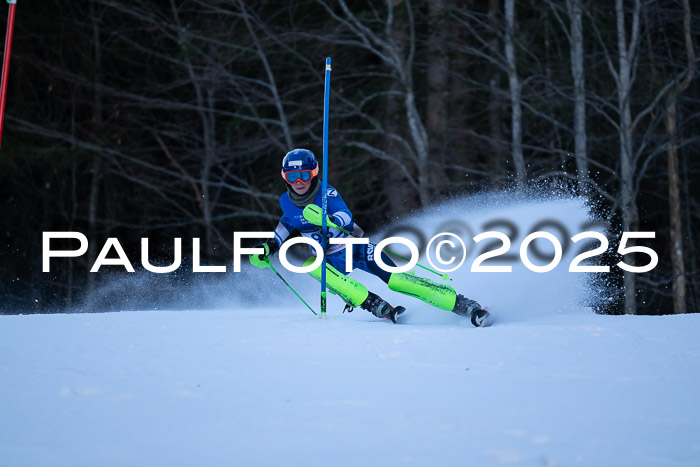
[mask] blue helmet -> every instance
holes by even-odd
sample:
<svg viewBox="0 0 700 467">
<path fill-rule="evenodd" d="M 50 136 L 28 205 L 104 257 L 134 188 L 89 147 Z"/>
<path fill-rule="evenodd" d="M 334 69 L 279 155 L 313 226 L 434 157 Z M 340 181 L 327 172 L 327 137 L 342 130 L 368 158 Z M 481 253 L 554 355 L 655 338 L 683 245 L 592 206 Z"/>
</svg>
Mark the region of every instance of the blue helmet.
<svg viewBox="0 0 700 467">
<path fill-rule="evenodd" d="M 292 184 L 300 180 L 303 185 L 309 183 L 312 179 L 318 175 L 319 168 L 318 163 L 314 155 L 310 150 L 304 149 L 293 149 L 284 156 L 281 173 L 287 183 Z"/>
</svg>

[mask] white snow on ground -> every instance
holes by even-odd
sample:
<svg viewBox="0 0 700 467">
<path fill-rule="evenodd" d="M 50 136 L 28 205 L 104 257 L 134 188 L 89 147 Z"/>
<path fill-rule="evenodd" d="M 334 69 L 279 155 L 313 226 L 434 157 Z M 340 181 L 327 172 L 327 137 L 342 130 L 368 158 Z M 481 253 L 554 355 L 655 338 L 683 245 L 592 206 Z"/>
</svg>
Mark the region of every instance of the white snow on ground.
<svg viewBox="0 0 700 467">
<path fill-rule="evenodd" d="M 562 315 L 531 323 L 504 323 L 485 329 L 474 328 L 465 321 L 394 325 L 357 310 L 350 316 L 334 315 L 322 322 L 300 307 L 289 308 L 194 311 L 152 311 L 97 314 L 2 316 L 0 324 L 0 466 L 246 465 L 343 466 L 374 465 L 577 465 L 644 466 L 700 464 L 700 315 L 649 317 L 621 317 L 592 315 Z"/>
<path fill-rule="evenodd" d="M 383 283 L 359 271 L 352 275 L 392 302 L 410 308 L 399 326 L 377 319 L 360 309 L 343 316 L 339 299 L 330 297 L 328 320 L 317 320 L 269 271 L 245 271 L 232 284 L 242 296 L 264 295 L 265 305 L 225 298 L 221 308 L 207 310 L 0 316 L 0 466 L 234 465 L 239 466 L 489 465 L 700 466 L 700 316 L 603 316 L 592 313 L 585 302 L 590 294 L 605 295 L 607 291 L 587 288 L 584 275 L 567 272 L 573 247 L 559 269 L 538 275 L 513 262 L 513 273 L 469 273 L 473 253 L 461 269 L 452 274 L 456 289 L 488 306 L 498 321 L 492 328 L 473 328 L 468 320 L 389 291 Z M 414 218 L 427 231 L 459 215 L 478 233 L 490 218 L 513 218 L 522 233 L 512 242 L 516 253 L 525 232 L 544 215 L 563 221 L 572 236 L 589 217 L 582 203 L 576 200 L 489 204 L 488 211 L 472 201 L 439 206 Z M 279 270 L 317 309 L 318 288 L 312 279 Z"/>
</svg>

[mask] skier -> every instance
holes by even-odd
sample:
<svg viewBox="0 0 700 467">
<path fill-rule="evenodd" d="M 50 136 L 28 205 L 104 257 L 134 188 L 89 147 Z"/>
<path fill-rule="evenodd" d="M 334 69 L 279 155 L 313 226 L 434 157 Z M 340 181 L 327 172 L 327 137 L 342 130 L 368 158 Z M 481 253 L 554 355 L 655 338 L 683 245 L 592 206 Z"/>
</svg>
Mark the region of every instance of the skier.
<svg viewBox="0 0 700 467">
<path fill-rule="evenodd" d="M 268 257 L 277 252 L 282 244 L 294 230 L 321 243 L 321 216 L 312 216 L 313 210 L 318 214 L 320 208 L 306 208 L 311 205 L 322 206 L 321 184 L 318 177 L 319 165 L 313 153 L 306 149 L 294 149 L 286 154 L 283 160 L 281 174 L 286 183 L 287 192 L 281 195 L 280 200 L 283 215 L 275 231 L 275 237 L 256 246 L 265 250 L 264 254 L 250 256 L 249 260 L 255 267 L 264 268 L 269 264 Z M 390 273 L 379 267 L 374 258 L 374 244 L 353 245 L 353 268 L 358 268 L 379 277 L 392 290 L 412 296 L 439 308 L 469 317 L 474 326 L 488 326 L 490 314 L 476 302 L 458 294 L 451 286 L 437 283 L 410 273 Z M 382 298 L 366 289 L 363 285 L 340 272 L 345 270 L 346 253 L 344 244 L 329 244 L 326 252 L 327 264 L 327 285 L 330 291 L 343 299 L 349 311 L 358 306 L 370 312 L 377 317 L 395 321 L 404 310 L 402 306 L 393 307 Z M 327 185 L 328 238 L 347 238 L 351 232 L 355 237 L 362 237 L 363 231 L 353 221 L 351 212 L 335 188 Z M 314 278 L 320 281 L 322 265 L 310 273 Z M 382 253 L 383 262 L 391 267 L 396 265 L 386 254 Z M 315 257 L 310 257 L 303 266 L 313 263 Z"/>
</svg>

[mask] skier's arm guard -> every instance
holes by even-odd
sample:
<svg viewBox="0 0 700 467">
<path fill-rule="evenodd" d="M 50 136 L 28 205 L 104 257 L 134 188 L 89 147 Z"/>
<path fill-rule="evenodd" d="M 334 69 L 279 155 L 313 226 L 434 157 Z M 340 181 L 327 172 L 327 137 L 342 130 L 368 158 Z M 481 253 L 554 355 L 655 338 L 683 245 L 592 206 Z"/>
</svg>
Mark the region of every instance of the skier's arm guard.
<svg viewBox="0 0 700 467">
<path fill-rule="evenodd" d="M 306 220 L 312 224 L 318 226 L 322 226 L 322 208 L 314 204 L 310 204 L 305 207 L 303 211 L 303 215 Z M 337 228 L 342 227 L 335 223 L 335 217 L 331 216 L 327 216 L 327 223 L 328 227 L 333 228 Z"/>
</svg>

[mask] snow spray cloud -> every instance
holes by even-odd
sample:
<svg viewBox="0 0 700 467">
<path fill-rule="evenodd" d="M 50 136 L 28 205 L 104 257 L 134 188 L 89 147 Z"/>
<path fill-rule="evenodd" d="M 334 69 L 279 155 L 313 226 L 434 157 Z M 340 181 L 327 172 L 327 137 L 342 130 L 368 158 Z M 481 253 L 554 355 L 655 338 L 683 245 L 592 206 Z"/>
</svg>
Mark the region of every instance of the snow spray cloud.
<svg viewBox="0 0 700 467">
<path fill-rule="evenodd" d="M 466 256 L 455 237 L 449 237 L 459 248 L 443 244 L 444 258 L 455 257 L 452 268 L 464 259 L 464 264 L 450 274 L 451 284 L 457 291 L 490 308 L 496 320 L 513 321 L 537 319 L 553 314 L 589 312 L 593 309 L 604 310 L 620 299 L 621 290 L 619 283 L 622 269 L 615 264 L 624 259 L 616 253 L 617 241 L 621 235 L 619 227 L 610 223 L 612 218 L 606 209 L 587 198 L 576 196 L 565 190 L 534 187 L 525 192 L 503 191 L 460 197 L 423 209 L 377 233 L 377 238 L 398 235 L 411 239 L 422 250 L 437 233 L 446 231 L 455 234 L 466 244 Z M 548 232 L 556 237 L 562 246 L 560 265 L 544 273 L 536 272 L 523 262 L 520 253 L 524 239 L 536 231 Z M 578 266 L 610 266 L 610 272 L 571 273 L 568 268 L 581 253 L 599 248 L 602 243 L 594 238 L 571 241 L 572 237 L 586 231 L 597 232 L 610 240 L 611 247 L 604 254 L 581 261 Z M 528 257 L 535 266 L 548 266 L 556 255 L 554 243 L 543 237 L 531 241 L 527 249 Z M 435 324 L 439 321 L 452 323 L 456 319 L 448 314 L 436 316 L 429 306 L 424 306 L 426 315 L 421 318 L 412 313 L 404 320 Z M 479 257 L 500 248 L 504 250 L 482 262 L 481 266 L 504 267 L 503 271 L 476 275 L 471 268 Z M 503 242 L 495 236 L 478 242 L 473 240 L 479 232 L 500 231 L 511 241 L 508 249 L 503 248 Z M 381 296 L 392 303 L 404 303 L 406 298 L 392 292 Z M 381 281 L 362 277 L 368 288 L 376 284 L 377 290 L 384 290 Z M 648 263 L 652 255 L 640 255 L 638 264 Z M 644 240 L 645 244 L 653 247 L 652 240 Z M 433 241 L 433 245 L 442 241 L 444 237 Z M 432 247 L 424 259 L 435 251 Z"/>
</svg>

